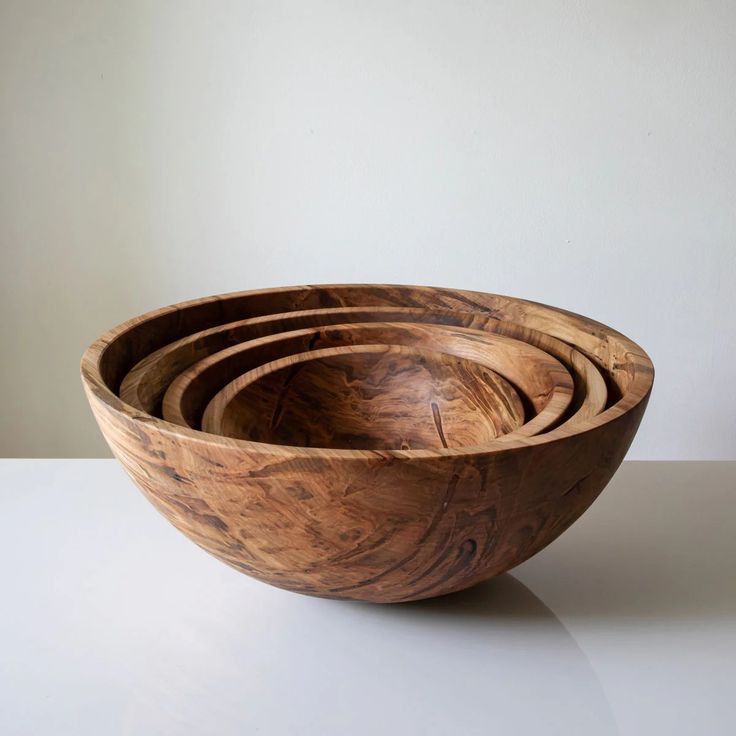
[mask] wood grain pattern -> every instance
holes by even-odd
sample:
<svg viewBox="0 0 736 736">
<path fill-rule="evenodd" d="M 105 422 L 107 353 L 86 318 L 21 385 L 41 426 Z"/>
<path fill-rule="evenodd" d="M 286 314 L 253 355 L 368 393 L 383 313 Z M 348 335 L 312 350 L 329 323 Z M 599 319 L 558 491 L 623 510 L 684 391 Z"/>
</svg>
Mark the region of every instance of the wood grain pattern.
<svg viewBox="0 0 736 736">
<path fill-rule="evenodd" d="M 504 323 L 494 318 L 461 311 L 384 307 L 352 307 L 348 308 L 305 310 L 287 314 L 261 316 L 216 326 L 179 339 L 151 353 L 130 370 L 123 380 L 119 393 L 123 400 L 149 413 L 164 416 L 160 405 L 165 392 L 171 391 L 169 414 L 175 423 L 196 427 L 206 402 L 196 395 L 198 386 L 190 386 L 181 398 L 176 397 L 178 376 L 186 374 L 186 369 L 214 353 L 223 351 L 230 347 L 238 348 L 244 343 L 304 326 L 330 325 L 342 321 L 413 321 L 471 328 L 518 338 L 542 349 L 565 364 L 576 379 L 576 402 L 582 406 L 585 416 L 600 412 L 605 404 L 606 388 L 602 377 L 589 360 L 562 342 L 541 333 Z M 178 418 L 175 403 L 179 403 L 187 415 Z M 197 411 L 197 421 L 190 417 L 189 411 Z M 196 409 L 188 410 L 189 403 L 197 402 Z M 215 379 L 218 372 L 210 371 Z M 231 374 L 228 381 L 238 374 Z"/>
<path fill-rule="evenodd" d="M 272 324 L 259 318 L 208 330 L 164 347 L 148 360 L 142 361 L 128 376 L 135 374 L 137 386 L 154 383 L 159 386 L 171 381 L 164 394 L 161 415 L 175 424 L 199 428 L 203 410 L 217 389 L 260 363 L 280 357 L 256 356 L 251 353 L 274 337 L 281 340 L 292 334 L 296 337 L 309 333 L 296 331 L 270 334 L 278 323 L 285 331 L 297 323 L 325 324 L 324 320 L 353 321 L 360 325 L 361 319 L 415 321 L 436 327 L 455 327 L 457 332 L 466 329 L 511 338 L 537 348 L 561 362 L 572 376 L 574 385 L 573 409 L 567 421 L 572 424 L 596 415 L 605 408 L 608 393 L 605 381 L 600 372 L 588 358 L 562 341 L 531 329 L 503 322 L 491 317 L 462 311 L 383 308 L 344 308 L 337 310 L 313 310 L 295 313 L 290 320 L 279 314 Z M 329 325 L 315 340 L 314 348 L 340 344 L 337 339 L 342 331 L 340 325 Z M 223 344 L 230 344 L 230 334 L 235 334 L 242 340 L 196 361 L 190 344 L 206 345 L 197 354 L 206 353 Z M 177 363 L 187 362 L 190 366 L 177 375 L 161 366 L 170 360 L 173 355 Z M 155 402 L 144 403 L 134 393 L 129 400 L 134 406 L 155 413 Z M 424 330 L 419 339 L 437 342 L 442 336 L 439 331 Z M 257 332 L 270 331 L 265 337 L 252 337 L 251 325 L 254 321 L 257 325 Z M 540 420 L 528 430 L 531 435 L 547 426 Z M 293 351 L 308 349 L 306 344 L 293 345 Z M 533 396 L 535 390 L 521 385 L 523 392 Z M 518 372 L 518 363 L 513 370 L 498 368 L 500 372 Z M 181 353 L 189 355 L 186 361 L 181 360 Z M 343 337 L 351 337 L 360 333 L 349 333 Z M 146 373 L 152 373 L 154 377 L 149 380 Z M 480 335 L 474 335 L 473 339 L 480 340 Z"/>
<path fill-rule="evenodd" d="M 641 348 L 616 331 L 584 317 L 533 302 L 496 295 L 427 287 L 368 285 L 336 285 L 265 290 L 211 297 L 169 307 L 136 318 L 108 332 L 89 347 L 82 359 L 82 382 L 99 425 L 116 456 L 153 505 L 194 542 L 231 566 L 267 583 L 313 595 L 387 602 L 419 599 L 459 590 L 508 570 L 544 547 L 566 529 L 593 502 L 621 462 L 642 418 L 653 384 L 653 365 Z M 492 323 L 516 339 L 545 335 L 557 341 L 575 381 L 576 394 L 566 421 L 548 431 L 485 450 L 437 447 L 411 451 L 317 448 L 264 444 L 214 435 L 166 421 L 119 398 L 121 382 L 147 356 L 193 334 L 234 322 L 300 310 L 358 308 L 414 309 L 470 315 L 460 319 Z M 592 365 L 605 385 L 607 401 L 601 411 L 580 412 L 586 365 Z M 216 351 L 208 351 L 177 371 L 181 372 Z M 162 397 L 168 377 L 155 389 Z"/>
<path fill-rule="evenodd" d="M 529 436 L 544 431 L 559 422 L 569 407 L 573 396 L 573 381 L 566 369 L 559 361 L 538 348 L 502 335 L 488 334 L 464 328 L 406 323 L 382 323 L 366 324 L 357 323 L 294 331 L 247 342 L 237 347 L 238 364 L 245 375 L 237 377 L 215 395 L 209 405 L 209 420 L 203 420 L 202 429 L 219 434 L 223 407 L 231 401 L 251 377 L 249 372 L 272 360 L 302 351 L 343 345 L 384 344 L 419 346 L 471 360 L 512 382 L 529 407 L 531 413 L 525 424 L 509 436 L 504 433 L 504 441 L 520 436 Z M 233 356 L 232 350 L 222 357 L 228 359 Z M 411 393 L 411 385 L 407 383 L 406 391 Z"/>
<path fill-rule="evenodd" d="M 177 375 L 197 361 L 215 352 L 258 338 L 304 327 L 327 325 L 342 321 L 339 317 L 345 315 L 346 321 L 353 315 L 361 321 L 396 318 L 401 320 L 406 310 L 399 308 L 319 308 L 272 315 L 265 315 L 233 321 L 222 325 L 216 325 L 183 337 L 152 352 L 135 365 L 121 382 L 120 395 L 123 400 L 148 412 L 159 414 L 158 407 L 169 384 Z"/>
<path fill-rule="evenodd" d="M 514 388 L 503 378 L 479 363 L 438 352 L 387 344 L 367 344 L 315 350 L 289 356 L 257 368 L 216 396 L 205 413 L 202 427 L 204 431 L 257 442 L 322 448 L 399 449 L 403 450 L 484 445 L 520 427 L 524 421 L 524 408 Z"/>
</svg>

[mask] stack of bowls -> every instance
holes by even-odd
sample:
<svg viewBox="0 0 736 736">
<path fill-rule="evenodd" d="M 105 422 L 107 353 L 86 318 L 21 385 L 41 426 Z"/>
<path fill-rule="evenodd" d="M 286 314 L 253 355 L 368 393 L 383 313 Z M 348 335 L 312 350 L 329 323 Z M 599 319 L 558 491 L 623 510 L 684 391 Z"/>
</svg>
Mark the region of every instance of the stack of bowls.
<svg viewBox="0 0 736 736">
<path fill-rule="evenodd" d="M 653 384 L 653 365 L 644 351 L 617 331 L 575 314 L 517 298 L 441 288 L 375 285 L 336 285 L 295 287 L 236 293 L 178 304 L 135 318 L 106 333 L 88 348 L 82 359 L 82 381 L 98 424 L 116 457 L 153 505 L 190 539 L 230 566 L 273 585 L 312 595 L 386 602 L 414 600 L 457 591 L 504 572 L 548 545 L 587 509 L 619 466 L 640 423 Z"/>
</svg>

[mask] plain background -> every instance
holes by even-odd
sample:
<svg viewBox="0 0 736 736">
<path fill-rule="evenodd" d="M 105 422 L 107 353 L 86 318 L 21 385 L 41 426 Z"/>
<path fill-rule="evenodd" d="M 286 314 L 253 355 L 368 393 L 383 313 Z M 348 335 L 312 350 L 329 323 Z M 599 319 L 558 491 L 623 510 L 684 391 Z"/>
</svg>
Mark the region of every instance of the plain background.
<svg viewBox="0 0 736 736">
<path fill-rule="evenodd" d="M 443 285 L 518 295 L 580 312 L 620 329 L 650 352 L 658 372 L 651 404 L 629 457 L 639 459 L 736 459 L 736 297 L 736 3 L 675 1 L 535 2 L 134 2 L 1 0 L 0 13 L 0 245 L 2 249 L 0 454 L 7 456 L 94 456 L 108 453 L 86 405 L 77 372 L 81 352 L 99 333 L 138 313 L 183 299 L 226 291 L 299 283 L 389 282 Z"/>
</svg>

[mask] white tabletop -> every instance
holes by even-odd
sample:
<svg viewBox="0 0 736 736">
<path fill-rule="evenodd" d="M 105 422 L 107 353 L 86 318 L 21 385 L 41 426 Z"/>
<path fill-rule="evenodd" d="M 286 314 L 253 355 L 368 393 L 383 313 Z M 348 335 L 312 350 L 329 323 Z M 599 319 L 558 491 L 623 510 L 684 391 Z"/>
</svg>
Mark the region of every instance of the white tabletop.
<svg viewBox="0 0 736 736">
<path fill-rule="evenodd" d="M 626 463 L 600 498 L 577 524 L 547 549 L 510 573 L 468 592 L 424 603 L 384 606 L 308 598 L 262 585 L 222 565 L 180 535 L 147 503 L 113 460 L 4 460 L 0 462 L 1 577 L 4 595 L 0 611 L 0 732 L 4 735 L 220 734 L 461 734 L 727 734 L 736 732 L 736 463 Z"/>
</svg>

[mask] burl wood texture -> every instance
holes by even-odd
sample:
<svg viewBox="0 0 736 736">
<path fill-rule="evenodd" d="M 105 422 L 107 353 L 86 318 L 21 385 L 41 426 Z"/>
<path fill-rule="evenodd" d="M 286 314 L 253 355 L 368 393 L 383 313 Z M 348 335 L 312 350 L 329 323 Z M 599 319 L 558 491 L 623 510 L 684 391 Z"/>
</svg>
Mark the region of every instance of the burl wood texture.
<svg viewBox="0 0 736 736">
<path fill-rule="evenodd" d="M 322 347 L 332 344 L 327 339 L 337 334 L 333 325 L 340 322 L 391 321 L 425 322 L 434 325 L 450 325 L 512 338 L 538 348 L 563 363 L 573 376 L 575 387 L 573 402 L 578 410 L 577 418 L 593 416 L 603 409 L 608 395 L 604 379 L 589 359 L 569 345 L 549 335 L 486 315 L 464 311 L 376 306 L 372 307 L 348 307 L 301 310 L 287 314 L 263 315 L 210 327 L 167 344 L 143 358 L 123 379 L 119 395 L 124 401 L 146 412 L 165 417 L 173 423 L 198 428 L 204 408 L 218 388 L 253 367 L 257 354 L 260 362 L 277 358 L 265 356 L 265 351 L 274 349 L 267 339 L 274 336 L 281 339 L 299 327 L 326 325 L 329 332 L 315 337 Z M 419 338 L 437 341 L 442 335 L 425 331 Z M 261 341 L 265 342 L 262 353 L 258 353 Z M 246 347 L 247 353 L 235 355 Z M 537 432 L 545 427 L 533 427 Z"/>
<path fill-rule="evenodd" d="M 592 320 L 532 302 L 495 295 L 425 287 L 340 285 L 245 292 L 193 301 L 147 314 L 110 331 L 87 349 L 82 362 L 83 384 L 100 427 L 119 461 L 157 509 L 193 541 L 228 564 L 256 578 L 287 589 L 320 596 L 390 602 L 419 599 L 459 590 L 508 570 L 543 548 L 574 522 L 595 499 L 623 459 L 644 412 L 653 381 L 653 365 L 642 349 L 624 336 Z M 164 394 L 176 377 L 243 340 L 203 348 L 192 343 L 146 389 L 147 410 L 119 398 L 123 378 L 151 355 L 191 336 L 237 322 L 312 310 L 358 309 L 416 310 L 441 316 L 408 320 L 483 329 L 492 324 L 501 333 L 540 348 L 564 364 L 574 383 L 574 396 L 563 420 L 548 431 L 504 443 L 501 436 L 478 448 L 433 447 L 413 450 L 333 449 L 266 444 L 214 435 L 159 419 Z M 190 382 L 201 390 L 184 411 L 200 415 L 214 394 L 237 374 L 222 381 Z M 557 342 L 552 350 L 539 343 L 542 334 Z M 210 370 L 223 371 L 223 360 L 215 360 Z M 284 329 L 319 326 L 297 322 Z M 589 385 L 597 399 L 586 405 Z M 334 321 L 380 321 L 362 317 Z"/>
<path fill-rule="evenodd" d="M 219 405 L 216 396 L 205 415 L 202 428 L 208 432 L 260 442 L 307 447 L 381 450 L 481 446 L 520 427 L 524 421 L 524 409 L 518 394 L 506 380 L 478 363 L 427 350 L 379 344 L 317 350 L 286 357 L 248 373 L 229 399 Z"/>
<path fill-rule="evenodd" d="M 345 345 L 386 344 L 420 346 L 472 361 L 503 377 L 510 376 L 518 390 L 517 394 L 530 409 L 527 421 L 508 436 L 503 432 L 504 440 L 536 434 L 559 422 L 570 405 L 574 390 L 573 378 L 562 363 L 539 348 L 502 335 L 490 334 L 464 328 L 435 325 L 382 323 L 363 324 L 356 323 L 292 331 L 249 341 L 231 350 L 215 354 L 214 359 L 230 360 L 236 357 L 240 375 L 218 392 L 208 405 L 209 420 L 201 425 L 207 432 L 222 433 L 220 426 L 222 405 L 232 399 L 250 377 L 249 371 L 258 370 L 264 363 L 302 351 Z M 421 398 L 412 399 L 411 382 L 407 381 L 404 386 L 408 399 L 420 402 Z M 201 361 L 193 367 L 193 378 L 198 377 L 197 368 L 206 361 Z M 164 418 L 170 409 L 164 397 Z M 209 394 L 216 392 L 219 384 L 215 383 Z M 175 414 L 184 410 L 175 406 Z"/>
</svg>

